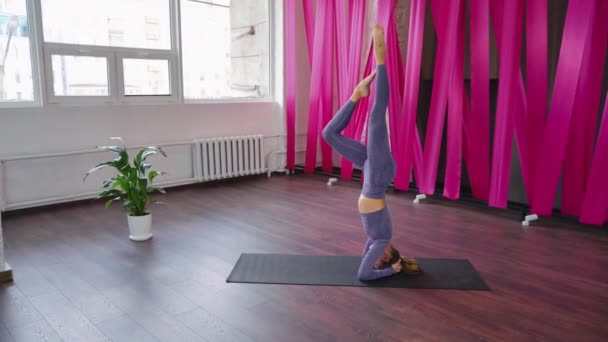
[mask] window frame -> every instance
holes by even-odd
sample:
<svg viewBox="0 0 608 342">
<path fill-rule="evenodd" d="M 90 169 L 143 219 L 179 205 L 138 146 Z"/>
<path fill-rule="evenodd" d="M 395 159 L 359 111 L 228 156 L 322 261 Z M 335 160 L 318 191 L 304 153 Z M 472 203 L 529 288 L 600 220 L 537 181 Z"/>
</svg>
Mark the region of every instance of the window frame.
<svg viewBox="0 0 608 342">
<path fill-rule="evenodd" d="M 144 50 L 137 49 L 139 51 L 122 51 L 116 52 L 117 72 L 119 76 L 117 79 L 117 95 L 119 103 L 177 103 L 179 99 L 177 85 L 179 81 L 176 64 L 176 58 L 170 53 L 164 51 Z M 166 60 L 168 63 L 168 70 L 171 95 L 125 95 L 125 88 L 124 65 L 124 59 L 153 60 Z"/>
<path fill-rule="evenodd" d="M 42 76 L 40 66 L 41 57 L 39 54 L 39 33 L 37 29 L 39 26 L 37 22 L 37 13 L 38 13 L 36 4 L 39 0 L 24 0 L 26 7 L 26 14 L 28 25 L 31 67 L 32 72 L 33 98 L 32 100 L 9 101 L 0 101 L 0 109 L 9 108 L 16 108 L 39 107 L 43 104 L 41 84 Z"/>
<path fill-rule="evenodd" d="M 46 92 L 47 100 L 49 104 L 69 103 L 75 104 L 90 103 L 113 103 L 117 92 L 117 83 L 112 71 L 116 69 L 116 63 L 114 54 L 110 51 L 106 51 L 97 47 L 81 45 L 74 45 L 55 43 L 45 43 L 44 50 L 44 61 Z M 107 61 L 108 96 L 69 96 L 55 95 L 54 88 L 54 80 L 52 66 L 52 55 L 78 56 L 81 57 L 104 57 Z"/>
<path fill-rule="evenodd" d="M 178 64 L 178 52 L 176 46 L 176 38 L 175 21 L 180 22 L 176 16 L 175 4 L 178 0 L 167 0 L 170 10 L 170 26 L 171 48 L 166 50 L 159 49 L 136 48 L 48 42 L 44 41 L 42 10 L 41 0 L 31 0 L 36 1 L 40 25 L 39 29 L 41 33 L 40 39 L 43 53 L 44 83 L 46 90 L 47 104 L 52 105 L 73 105 L 130 104 L 134 103 L 169 104 L 178 103 L 181 96 L 181 90 L 179 89 L 180 79 Z M 52 69 L 52 55 L 63 55 L 101 57 L 107 57 L 108 67 L 107 71 L 109 96 L 57 96 L 54 92 L 54 83 Z M 161 59 L 169 61 L 169 75 L 171 95 L 143 96 L 134 95 L 126 96 L 124 90 L 123 58 L 148 59 Z"/>
</svg>

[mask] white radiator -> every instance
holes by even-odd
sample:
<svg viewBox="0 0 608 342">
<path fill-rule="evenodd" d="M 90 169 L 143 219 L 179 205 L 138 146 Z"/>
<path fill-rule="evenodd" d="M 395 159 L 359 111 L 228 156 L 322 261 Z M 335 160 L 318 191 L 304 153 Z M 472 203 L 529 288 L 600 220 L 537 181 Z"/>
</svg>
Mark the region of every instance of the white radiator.
<svg viewBox="0 0 608 342">
<path fill-rule="evenodd" d="M 200 155 L 199 176 L 201 181 L 208 181 L 249 175 L 260 174 L 266 171 L 264 166 L 263 135 L 251 135 L 249 136 L 236 136 L 207 138 L 199 141 Z"/>
</svg>

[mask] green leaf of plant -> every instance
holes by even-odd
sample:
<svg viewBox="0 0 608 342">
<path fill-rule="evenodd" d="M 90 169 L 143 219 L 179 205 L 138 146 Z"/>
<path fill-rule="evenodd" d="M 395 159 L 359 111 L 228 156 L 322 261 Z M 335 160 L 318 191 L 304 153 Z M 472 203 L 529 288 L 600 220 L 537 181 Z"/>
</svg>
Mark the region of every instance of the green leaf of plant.
<svg viewBox="0 0 608 342">
<path fill-rule="evenodd" d="M 146 178 L 139 178 L 138 181 L 139 188 L 143 190 L 147 189 L 148 185 L 148 179 Z"/>
<path fill-rule="evenodd" d="M 111 166 L 112 166 L 113 161 L 109 161 L 111 162 L 106 162 L 99 164 L 93 168 L 88 171 L 87 172 L 84 177 L 83 179 L 83 183 L 89 175 L 106 167 Z"/>
<path fill-rule="evenodd" d="M 150 146 L 143 150 L 145 152 L 143 152 L 141 160 L 142 162 L 146 160 L 148 156 L 153 155 L 159 153 L 163 155 L 165 157 L 167 157 L 166 153 L 159 147 L 154 146 Z"/>
<path fill-rule="evenodd" d="M 150 181 L 151 184 L 154 180 L 156 178 L 159 176 L 163 176 L 169 174 L 165 172 L 151 171 L 150 171 L 148 175 L 148 177 Z"/>
<path fill-rule="evenodd" d="M 121 151 L 119 158 L 118 158 L 114 160 L 115 164 L 114 165 L 121 173 L 126 174 L 127 174 L 130 168 L 129 162 L 129 158 L 128 154 L 126 150 L 125 149 L 122 153 Z"/>
<path fill-rule="evenodd" d="M 116 185 L 117 179 L 115 178 L 111 178 L 106 180 L 102 183 L 103 188 L 107 188 L 109 187 L 114 188 Z"/>
<path fill-rule="evenodd" d="M 119 196 L 123 195 L 123 192 L 117 189 L 108 189 L 110 190 L 102 191 L 98 196 L 98 198 L 100 198 L 108 196 Z"/>
<path fill-rule="evenodd" d="M 148 163 L 144 163 L 146 162 L 142 163 L 140 167 L 141 167 L 141 171 L 143 175 L 144 174 L 150 169 L 152 165 Z"/>
<path fill-rule="evenodd" d="M 143 148 L 145 149 L 140 150 L 137 154 L 134 160 L 134 164 L 137 166 L 141 164 L 142 160 L 142 156 L 147 150 L 147 148 Z"/>
</svg>

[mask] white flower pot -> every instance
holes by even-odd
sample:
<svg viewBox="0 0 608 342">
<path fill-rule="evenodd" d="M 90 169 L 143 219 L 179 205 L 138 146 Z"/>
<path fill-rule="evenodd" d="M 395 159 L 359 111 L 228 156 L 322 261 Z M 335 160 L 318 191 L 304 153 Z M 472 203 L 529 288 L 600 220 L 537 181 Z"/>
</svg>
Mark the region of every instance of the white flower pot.
<svg viewBox="0 0 608 342">
<path fill-rule="evenodd" d="M 132 216 L 128 215 L 128 222 L 130 235 L 129 238 L 134 241 L 144 241 L 152 238 L 151 223 L 152 214 L 148 214 L 144 216 Z"/>
</svg>

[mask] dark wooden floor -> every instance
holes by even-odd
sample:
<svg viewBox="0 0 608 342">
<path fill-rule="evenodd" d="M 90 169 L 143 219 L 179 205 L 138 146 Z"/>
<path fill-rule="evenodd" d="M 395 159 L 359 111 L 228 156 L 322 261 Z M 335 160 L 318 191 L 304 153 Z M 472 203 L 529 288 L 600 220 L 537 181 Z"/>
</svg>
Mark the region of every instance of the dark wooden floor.
<svg viewBox="0 0 608 342">
<path fill-rule="evenodd" d="M 470 207 L 456 202 L 432 202 L 414 206 L 411 194 L 392 194 L 388 197 L 393 218 L 395 243 L 404 254 L 425 257 L 468 258 L 487 281 L 493 292 L 230 284 L 224 281 L 241 252 L 358 255 L 364 238 L 355 204 L 359 191 L 356 183 L 341 183 L 328 189 L 322 176 L 295 175 L 248 179 L 229 183 L 174 189 L 164 199 L 168 205 L 154 208 L 155 238 L 146 243 L 133 243 L 127 239 L 126 219 L 118 207 L 105 211 L 100 203 L 85 203 L 10 214 L 3 220 L 7 257 L 15 273 L 15 284 L 0 287 L 0 341 L 99 341 L 205 341 L 328 341 L 385 340 L 458 341 L 489 340 L 608 341 L 608 234 L 601 231 L 546 220 L 526 230 L 518 224 L 518 213 Z"/>
</svg>

